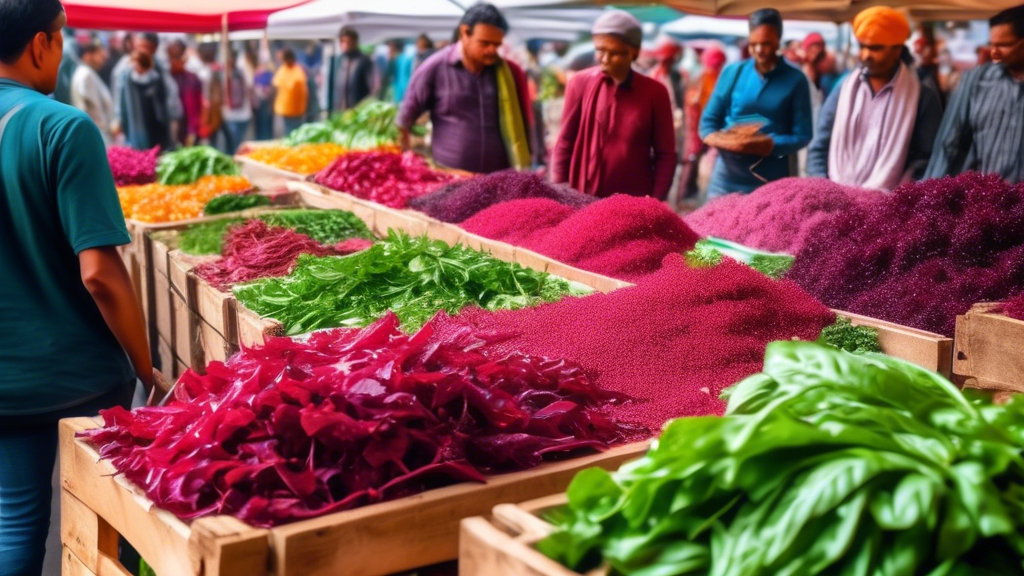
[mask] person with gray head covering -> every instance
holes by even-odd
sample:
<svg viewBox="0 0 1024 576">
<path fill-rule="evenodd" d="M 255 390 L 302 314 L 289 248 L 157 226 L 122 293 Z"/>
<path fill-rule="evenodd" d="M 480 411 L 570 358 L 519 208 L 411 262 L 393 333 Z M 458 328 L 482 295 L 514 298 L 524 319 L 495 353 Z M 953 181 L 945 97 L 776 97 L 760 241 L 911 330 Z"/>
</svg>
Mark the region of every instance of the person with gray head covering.
<svg viewBox="0 0 1024 576">
<path fill-rule="evenodd" d="M 732 192 L 749 192 L 765 183 L 795 174 L 795 154 L 809 144 L 813 135 L 809 82 L 802 72 L 778 56 L 783 29 L 782 17 L 778 11 L 770 8 L 756 11 L 749 17 L 751 59 L 727 66 L 723 71 L 701 118 L 700 135 L 708 145 L 720 150 L 707 194 L 712 197 Z"/>
<path fill-rule="evenodd" d="M 670 98 L 665 85 L 633 70 L 632 65 L 639 54 L 642 38 L 641 24 L 631 14 L 618 10 L 608 10 L 596 21 L 592 30 L 597 66 L 575 74 L 567 86 L 561 129 L 552 157 L 552 176 L 555 183 L 567 183 L 574 188 L 588 194 L 604 197 L 619 193 L 665 199 L 671 185 L 677 161 L 677 155 Z"/>
</svg>

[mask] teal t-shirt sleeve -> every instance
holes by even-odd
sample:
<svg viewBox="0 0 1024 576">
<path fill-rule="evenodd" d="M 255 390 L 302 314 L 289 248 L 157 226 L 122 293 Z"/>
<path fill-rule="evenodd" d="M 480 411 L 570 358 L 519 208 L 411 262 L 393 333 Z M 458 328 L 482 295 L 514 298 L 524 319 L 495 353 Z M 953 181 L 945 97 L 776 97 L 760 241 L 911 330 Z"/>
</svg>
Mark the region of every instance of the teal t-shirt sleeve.
<svg viewBox="0 0 1024 576">
<path fill-rule="evenodd" d="M 90 248 L 125 245 L 131 242 L 105 151 L 105 147 L 99 132 L 89 119 L 83 115 L 68 119 L 57 133 L 51 151 L 51 166 L 55 166 L 57 204 L 61 222 L 66 238 L 76 254 Z"/>
</svg>

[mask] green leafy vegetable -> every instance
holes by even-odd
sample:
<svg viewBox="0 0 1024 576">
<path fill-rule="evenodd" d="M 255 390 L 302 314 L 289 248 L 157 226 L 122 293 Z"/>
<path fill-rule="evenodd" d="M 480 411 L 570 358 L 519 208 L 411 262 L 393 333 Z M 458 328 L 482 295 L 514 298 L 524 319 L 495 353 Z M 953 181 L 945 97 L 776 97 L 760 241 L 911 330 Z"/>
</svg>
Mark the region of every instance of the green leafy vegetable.
<svg viewBox="0 0 1024 576">
<path fill-rule="evenodd" d="M 389 310 L 393 310 L 407 330 L 415 330 L 441 310 L 454 314 L 467 305 L 478 305 L 487 309 L 516 309 L 559 299 L 567 294 L 581 294 L 566 281 L 459 246 L 453 247 L 424 237 L 412 238 L 392 231 L 387 240 L 357 254 L 341 258 L 301 255 L 292 274 L 286 277 L 261 280 L 234 288 L 235 295 L 242 304 L 262 315 L 282 321 L 288 334 L 299 334 L 322 328 L 366 326 L 380 318 Z"/>
<path fill-rule="evenodd" d="M 318 210 L 297 209 L 264 212 L 251 217 L 264 221 L 270 226 L 289 228 L 306 235 L 321 244 L 330 245 L 352 238 L 361 238 L 372 239 L 373 235 L 364 222 L 353 213 L 342 210 Z M 194 255 L 221 254 L 224 238 L 229 227 L 245 220 L 241 218 L 228 218 L 193 225 L 181 232 L 180 248 L 183 252 Z"/>
<path fill-rule="evenodd" d="M 853 353 L 882 353 L 877 330 L 869 327 L 852 325 L 851 319 L 838 315 L 835 323 L 823 329 L 818 342 Z"/>
<path fill-rule="evenodd" d="M 239 169 L 232 158 L 208 146 L 197 146 L 166 153 L 158 159 L 156 170 L 160 184 L 169 185 L 183 185 L 192 184 L 204 176 L 217 175 L 239 175 Z"/>
<path fill-rule="evenodd" d="M 855 355 L 815 343 L 778 341 L 768 346 L 763 373 L 750 377 L 729 390 L 727 416 L 679 419 L 670 423 L 646 455 L 612 473 L 592 468 L 576 476 L 568 490 L 569 506 L 553 516 L 559 530 L 537 545 L 546 554 L 577 570 L 588 570 L 604 560 L 616 574 L 652 576 L 815 576 L 819 575 L 914 576 L 1024 575 L 1024 402 L 1019 398 L 1002 407 L 981 396 L 967 397 L 938 374 L 877 354 Z"/>
<path fill-rule="evenodd" d="M 707 268 L 716 266 L 722 262 L 723 255 L 719 250 L 707 244 L 702 240 L 697 243 L 694 248 L 685 254 L 685 258 L 688 265 L 693 268 Z"/>
<path fill-rule="evenodd" d="M 139 576 L 156 576 L 154 571 L 148 564 L 144 559 L 140 559 Z"/>
<path fill-rule="evenodd" d="M 397 145 L 400 141 L 400 132 L 395 122 L 398 111 L 397 104 L 373 100 L 369 100 L 352 109 L 332 116 L 327 121 L 304 124 L 292 132 L 284 143 L 289 146 L 311 143 L 334 143 L 351 150 L 369 150 L 391 145 Z"/>
<path fill-rule="evenodd" d="M 789 270 L 795 261 L 795 257 L 788 255 L 784 255 L 754 254 L 747 263 L 748 266 L 771 278 L 776 279 L 782 278 Z"/>
<path fill-rule="evenodd" d="M 240 211 L 257 207 L 270 205 L 271 201 L 268 197 L 258 194 L 225 194 L 212 198 L 204 208 L 204 215 L 216 215 Z"/>
</svg>

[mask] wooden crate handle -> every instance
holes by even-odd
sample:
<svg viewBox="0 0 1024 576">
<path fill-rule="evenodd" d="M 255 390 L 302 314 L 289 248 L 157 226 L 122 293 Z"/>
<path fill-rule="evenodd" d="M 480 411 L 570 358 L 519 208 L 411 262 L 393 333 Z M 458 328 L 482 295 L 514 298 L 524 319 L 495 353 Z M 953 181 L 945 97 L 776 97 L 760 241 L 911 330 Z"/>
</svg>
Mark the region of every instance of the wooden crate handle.
<svg viewBox="0 0 1024 576">
<path fill-rule="evenodd" d="M 537 540 L 545 537 L 555 530 L 553 526 L 545 521 L 513 504 L 499 504 L 493 508 L 492 514 L 494 523 L 506 530 L 518 538 L 526 540 Z"/>
</svg>

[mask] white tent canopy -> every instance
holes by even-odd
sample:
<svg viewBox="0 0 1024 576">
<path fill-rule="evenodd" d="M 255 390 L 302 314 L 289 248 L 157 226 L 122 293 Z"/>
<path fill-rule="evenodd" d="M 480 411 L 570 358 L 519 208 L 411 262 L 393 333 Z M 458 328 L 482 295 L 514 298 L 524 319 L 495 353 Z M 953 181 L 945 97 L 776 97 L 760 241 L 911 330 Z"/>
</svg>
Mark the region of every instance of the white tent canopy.
<svg viewBox="0 0 1024 576">
<path fill-rule="evenodd" d="M 434 38 L 445 38 L 451 35 L 464 11 L 449 0 L 318 0 L 273 14 L 268 18 L 267 35 L 273 39 L 335 39 L 341 26 L 350 25 L 359 32 L 361 42 L 376 43 L 393 38 L 410 38 L 425 33 Z M 591 24 L 602 8 L 557 8 L 539 10 L 529 9 L 504 11 L 511 27 L 511 34 L 520 39 L 539 38 L 558 40 L 572 40 L 589 30 Z"/>
<path fill-rule="evenodd" d="M 720 18 L 700 16 L 687 16 L 665 24 L 658 30 L 662 33 L 682 38 L 698 38 L 721 37 L 738 38 L 747 37 L 749 32 L 747 20 L 743 19 Z M 838 41 L 839 33 L 838 25 L 828 22 L 790 21 L 785 20 L 783 26 L 783 41 L 796 40 L 801 40 L 811 33 L 816 32 L 821 34 L 829 44 L 834 44 Z"/>
</svg>

